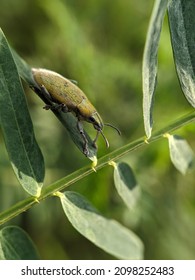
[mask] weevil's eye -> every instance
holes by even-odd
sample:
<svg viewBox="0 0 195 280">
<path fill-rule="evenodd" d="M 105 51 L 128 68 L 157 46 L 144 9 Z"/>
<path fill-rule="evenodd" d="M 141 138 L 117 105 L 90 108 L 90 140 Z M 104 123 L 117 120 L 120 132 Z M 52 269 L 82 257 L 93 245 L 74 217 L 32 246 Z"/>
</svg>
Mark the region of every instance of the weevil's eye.
<svg viewBox="0 0 195 280">
<path fill-rule="evenodd" d="M 96 111 L 95 113 L 88 117 L 88 122 L 92 123 L 95 129 L 99 131 L 103 129 L 103 124 L 101 119 L 98 113 Z"/>
<path fill-rule="evenodd" d="M 90 118 L 89 116 L 89 121 L 92 123 L 96 123 L 96 119 L 95 118 L 91 116 Z"/>
</svg>

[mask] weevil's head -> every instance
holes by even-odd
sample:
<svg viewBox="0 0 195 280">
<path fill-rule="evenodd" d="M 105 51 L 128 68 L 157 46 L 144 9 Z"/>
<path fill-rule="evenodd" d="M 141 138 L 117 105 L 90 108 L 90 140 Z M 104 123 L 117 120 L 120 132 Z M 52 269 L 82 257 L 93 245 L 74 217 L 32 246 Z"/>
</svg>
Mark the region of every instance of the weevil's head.
<svg viewBox="0 0 195 280">
<path fill-rule="evenodd" d="M 94 128 L 98 131 L 102 131 L 104 126 L 103 122 L 99 114 L 95 111 L 92 115 L 91 113 L 91 116 L 88 117 L 87 121 L 93 124 Z"/>
<path fill-rule="evenodd" d="M 87 102 L 85 98 L 82 103 L 77 106 L 77 110 L 79 110 L 79 118 L 82 120 L 84 120 L 92 124 L 94 128 L 97 132 L 97 135 L 94 141 L 94 145 L 97 140 L 99 133 L 101 134 L 104 139 L 106 143 L 106 146 L 109 147 L 109 143 L 103 132 L 104 125 L 105 126 L 109 126 L 115 129 L 119 134 L 119 135 L 121 134 L 119 130 L 114 126 L 108 123 L 103 123 L 103 122 L 100 116 L 91 103 L 90 105 L 88 100 Z"/>
<path fill-rule="evenodd" d="M 101 131 L 103 128 L 103 122 L 100 116 L 93 105 L 90 103 L 88 99 L 84 98 L 83 99 L 81 103 L 77 105 L 77 113 L 80 119 L 88 122 L 92 124 L 96 130 Z"/>
<path fill-rule="evenodd" d="M 121 134 L 120 130 L 114 126 L 108 123 L 103 123 L 103 122 L 100 116 L 97 112 L 95 112 L 88 118 L 88 122 L 92 123 L 94 127 L 98 132 L 99 133 L 101 133 L 101 134 L 104 139 L 106 143 L 106 146 L 109 147 L 109 143 L 105 135 L 104 136 L 102 129 L 103 131 L 104 124 L 105 126 L 109 126 L 111 127 L 117 131 L 119 135 Z M 94 143 L 96 142 L 98 135 L 98 133 L 96 138 L 95 137 Z"/>
</svg>

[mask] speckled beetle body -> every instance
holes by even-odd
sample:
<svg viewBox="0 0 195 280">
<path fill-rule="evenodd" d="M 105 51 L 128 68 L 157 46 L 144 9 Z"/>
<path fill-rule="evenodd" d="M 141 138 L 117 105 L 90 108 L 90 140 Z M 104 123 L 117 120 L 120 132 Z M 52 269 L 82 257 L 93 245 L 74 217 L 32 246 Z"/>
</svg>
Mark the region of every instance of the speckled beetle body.
<svg viewBox="0 0 195 280">
<path fill-rule="evenodd" d="M 34 91 L 38 90 L 41 91 L 44 95 L 46 99 L 54 105 L 46 105 L 45 108 L 46 109 L 54 108 L 62 110 L 65 112 L 74 112 L 78 120 L 77 126 L 80 132 L 83 137 L 85 144 L 85 149 L 87 149 L 87 140 L 82 127 L 81 120 L 86 121 L 93 124 L 94 128 L 98 131 L 94 141 L 94 145 L 97 140 L 99 133 L 101 133 L 106 143 L 107 147 L 109 147 L 109 144 L 107 140 L 102 131 L 104 126 L 103 122 L 100 116 L 95 108 L 91 103 L 87 97 L 79 87 L 69 80 L 57 73 L 49 70 L 38 68 L 39 69 L 33 68 L 32 73 L 35 81 L 37 85 L 37 89 L 33 86 Z M 105 124 L 114 128 L 120 133 L 118 129 L 113 126 L 109 124 Z"/>
</svg>

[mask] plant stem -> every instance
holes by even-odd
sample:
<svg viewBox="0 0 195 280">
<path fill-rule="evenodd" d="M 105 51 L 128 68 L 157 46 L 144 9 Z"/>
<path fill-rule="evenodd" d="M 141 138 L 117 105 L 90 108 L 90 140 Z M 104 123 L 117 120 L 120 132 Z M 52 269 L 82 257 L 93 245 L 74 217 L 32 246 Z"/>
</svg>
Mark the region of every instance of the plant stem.
<svg viewBox="0 0 195 280">
<path fill-rule="evenodd" d="M 61 191 L 78 181 L 90 174 L 94 172 L 90 165 L 85 167 L 78 170 L 59 180 L 44 188 L 39 198 L 29 197 L 17 203 L 8 209 L 0 213 L 0 225 L 10 220 L 18 215 L 23 212 L 27 210 L 37 203 L 48 197 L 53 196 L 56 192 Z M 152 137 L 145 142 L 144 137 L 143 137 L 132 142 L 106 155 L 99 159 L 96 168 L 97 171 L 107 165 L 110 161 L 114 161 L 118 160 L 127 154 L 148 144 L 158 140 L 163 137 L 164 133 L 169 133 L 195 121 L 195 112 L 192 112 L 176 121 L 164 128 L 154 133 Z"/>
</svg>

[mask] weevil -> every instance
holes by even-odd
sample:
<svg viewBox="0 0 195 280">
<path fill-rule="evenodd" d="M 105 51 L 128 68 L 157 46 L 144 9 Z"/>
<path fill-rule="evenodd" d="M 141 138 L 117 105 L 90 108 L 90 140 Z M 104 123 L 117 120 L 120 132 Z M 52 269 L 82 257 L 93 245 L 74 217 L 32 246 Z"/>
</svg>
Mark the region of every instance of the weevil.
<svg viewBox="0 0 195 280">
<path fill-rule="evenodd" d="M 84 148 L 83 150 L 86 156 L 88 153 L 88 142 L 83 129 L 82 121 L 85 121 L 91 123 L 97 132 L 96 136 L 93 143 L 96 148 L 96 142 L 98 138 L 99 134 L 101 134 L 105 141 L 107 147 L 109 147 L 109 143 L 103 132 L 104 125 L 109 126 L 113 128 L 117 131 L 119 135 L 121 134 L 119 129 L 112 125 L 108 123 L 103 123 L 102 119 L 96 109 L 89 100 L 82 90 L 76 85 L 74 81 L 66 78 L 55 72 L 49 70 L 38 68 L 32 68 L 33 77 L 38 87 L 32 86 L 34 91 L 38 91 L 42 93 L 49 104 L 43 107 L 46 109 L 52 109 L 61 110 L 66 113 L 71 112 L 75 114 L 77 119 L 77 127 L 84 141 Z"/>
</svg>

